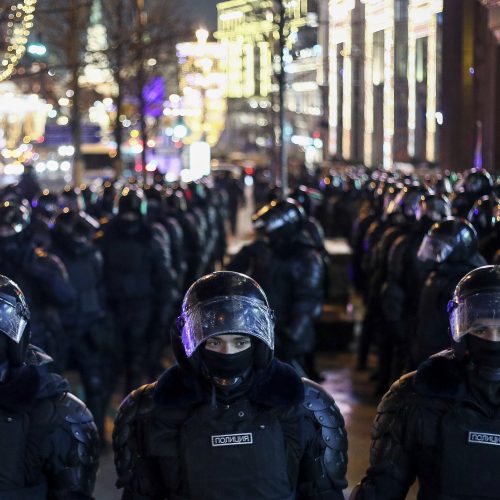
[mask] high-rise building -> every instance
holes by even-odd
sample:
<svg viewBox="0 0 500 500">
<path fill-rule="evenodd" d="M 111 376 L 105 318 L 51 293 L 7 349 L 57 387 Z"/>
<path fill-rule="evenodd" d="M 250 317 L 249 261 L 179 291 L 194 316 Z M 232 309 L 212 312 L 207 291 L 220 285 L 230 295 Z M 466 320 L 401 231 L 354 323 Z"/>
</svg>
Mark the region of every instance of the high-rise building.
<svg viewBox="0 0 500 500">
<path fill-rule="evenodd" d="M 329 26 L 329 153 L 335 158 L 348 161 L 363 161 L 366 165 L 390 167 L 396 162 L 439 164 L 445 168 L 461 170 L 482 164 L 491 170 L 500 159 L 500 69 L 500 3 L 496 0 L 329 0 L 330 15 Z"/>
<path fill-rule="evenodd" d="M 277 124 L 278 85 L 274 75 L 279 66 L 278 2 L 270 0 L 230 0 L 218 4 L 218 29 L 215 36 L 226 48 L 228 56 L 227 78 L 228 92 L 228 116 L 225 135 L 226 144 L 232 149 L 247 153 L 267 151 L 268 157 L 275 144 Z M 309 146 L 320 145 L 321 139 L 312 137 L 320 133 L 320 123 L 323 112 L 323 100 L 320 86 L 323 82 L 322 68 L 323 64 L 322 48 L 318 44 L 318 21 L 316 0 L 290 0 L 285 3 L 285 21 L 286 47 L 285 51 L 286 119 L 284 130 L 284 140 L 289 156 L 297 154 L 302 162 L 309 148 L 309 158 L 313 163 L 321 158 Z"/>
</svg>

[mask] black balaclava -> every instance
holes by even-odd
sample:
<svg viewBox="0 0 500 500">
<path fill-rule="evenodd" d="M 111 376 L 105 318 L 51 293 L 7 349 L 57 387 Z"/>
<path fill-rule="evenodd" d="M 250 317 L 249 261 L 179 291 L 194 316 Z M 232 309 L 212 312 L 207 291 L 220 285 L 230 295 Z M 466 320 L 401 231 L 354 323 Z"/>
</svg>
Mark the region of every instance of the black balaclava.
<svg viewBox="0 0 500 500">
<path fill-rule="evenodd" d="M 205 374 L 212 384 L 217 396 L 224 401 L 230 401 L 235 399 L 246 392 L 250 388 L 253 376 L 254 352 L 255 348 L 253 341 L 249 348 L 234 354 L 226 354 L 201 348 L 202 369 Z"/>
<path fill-rule="evenodd" d="M 500 342 L 496 342 L 483 339 L 473 335 L 468 335 L 467 337 L 466 343 L 469 354 L 475 370 L 480 377 L 489 381 L 500 381 Z"/>
</svg>

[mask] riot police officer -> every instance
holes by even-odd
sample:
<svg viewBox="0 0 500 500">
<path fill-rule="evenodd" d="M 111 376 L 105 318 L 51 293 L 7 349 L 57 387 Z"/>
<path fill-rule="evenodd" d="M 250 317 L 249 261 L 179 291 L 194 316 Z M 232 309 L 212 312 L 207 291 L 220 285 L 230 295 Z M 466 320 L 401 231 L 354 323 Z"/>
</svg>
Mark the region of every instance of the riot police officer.
<svg viewBox="0 0 500 500">
<path fill-rule="evenodd" d="M 420 489 L 418 498 L 422 500 L 500 499 L 500 477 L 492 471 L 500 458 L 500 424 L 498 418 L 500 386 L 500 266 L 485 266 L 469 272 L 458 284 L 448 307 L 453 348 L 427 359 L 416 371 L 405 376 L 395 383 L 379 405 L 372 432 L 373 440 L 371 451 L 370 467 L 360 485 L 353 492 L 351 500 L 403 500 L 412 484 L 418 478 Z"/>
<path fill-rule="evenodd" d="M 158 381 L 134 391 L 122 404 L 116 422 L 114 434 L 115 462 L 118 474 L 118 486 L 126 488 L 123 498 L 194 499 L 213 500 L 235 498 L 243 500 L 286 499 L 341 499 L 345 482 L 347 441 L 342 417 L 332 398 L 317 384 L 300 378 L 292 369 L 273 358 L 274 343 L 273 316 L 264 293 L 257 283 L 247 276 L 232 272 L 216 272 L 199 279 L 186 293 L 173 340 L 178 364 L 165 372 Z"/>
<path fill-rule="evenodd" d="M 107 398 L 105 381 L 113 344 L 107 316 L 104 280 L 103 275 L 103 259 L 100 251 L 90 242 L 89 235 L 94 229 L 95 220 L 83 212 L 79 212 L 66 208 L 56 217 L 53 230 L 53 244 L 50 250 L 60 258 L 66 268 L 70 281 L 77 293 L 77 300 L 69 307 L 62 309 L 61 318 L 66 335 L 61 339 L 59 353 L 59 363 L 66 368 L 70 365 L 78 369 L 85 392 L 85 400 L 93 415 L 102 440 L 104 436 L 104 421 Z"/>
<path fill-rule="evenodd" d="M 68 382 L 58 375 L 50 373 L 45 365 L 52 360 L 46 354 L 30 345 L 30 313 L 22 292 L 16 284 L 4 276 L 0 276 L 0 439 L 2 450 L 0 454 L 0 500 L 38 500 L 48 498 L 56 500 L 81 499 L 91 500 L 98 463 L 98 442 L 97 431 L 90 413 L 82 403 L 70 393 Z"/>
<path fill-rule="evenodd" d="M 153 343 L 157 356 L 161 356 L 161 346 L 156 343 L 165 336 L 175 293 L 175 276 L 172 271 L 170 254 L 164 229 L 147 222 L 147 201 L 141 189 L 134 187 L 125 187 L 116 201 L 115 210 L 117 215 L 105 226 L 97 239 L 97 243 L 102 251 L 104 262 L 104 276 L 108 301 L 115 323 L 118 338 L 121 343 L 126 379 L 126 388 L 127 392 L 138 386 L 148 367 L 146 356 Z"/>
<path fill-rule="evenodd" d="M 57 357 L 60 341 L 64 335 L 64 331 L 61 320 L 61 310 L 72 305 L 76 299 L 76 293 L 68 278 L 67 271 L 61 261 L 53 254 L 36 246 L 32 239 L 29 231 L 30 221 L 30 215 L 29 206 L 12 202 L 5 202 L 0 205 L 0 272 L 12 279 L 22 287 L 31 312 L 31 333 L 36 344 L 48 352 L 58 362 Z"/>
<path fill-rule="evenodd" d="M 407 232 L 398 237 L 391 247 L 388 258 L 387 275 L 383 288 L 381 304 L 383 309 L 388 331 L 392 333 L 392 341 L 394 349 L 392 360 L 392 367 L 391 382 L 402 374 L 405 366 L 409 361 L 409 341 L 414 335 L 416 315 L 416 309 L 424 283 L 434 264 L 432 261 L 422 262 L 417 256 L 420 245 L 427 232 L 433 224 L 451 216 L 451 205 L 446 197 L 433 194 L 427 194 L 421 196 L 416 207 L 415 213 L 416 221 Z"/>
<path fill-rule="evenodd" d="M 315 348 L 315 338 L 314 321 L 321 315 L 324 290 L 325 268 L 324 262 L 308 232 L 303 230 L 307 219 L 303 208 L 294 199 L 288 198 L 284 200 L 274 201 L 260 209 L 253 217 L 253 224 L 259 236 L 255 242 L 245 247 L 236 255 L 228 266 L 229 270 L 249 274 L 262 286 L 276 315 L 277 356 L 282 360 L 289 362 L 300 371 L 306 369 L 306 364 L 311 367 L 313 363 L 305 363 Z M 314 373 L 307 374 L 312 377 Z"/>
<path fill-rule="evenodd" d="M 475 268 L 487 263 L 477 251 L 477 233 L 469 222 L 453 218 L 449 218 L 432 226 L 419 248 L 418 258 L 424 262 L 432 262 L 435 267 L 426 280 L 422 289 L 418 306 L 416 321 L 416 331 L 412 347 L 412 359 L 415 366 L 432 354 L 447 348 L 449 344 L 449 339 L 447 333 L 447 319 L 446 306 L 456 285 L 464 275 Z"/>
<path fill-rule="evenodd" d="M 500 200 L 493 195 L 483 197 L 476 201 L 468 216 L 468 220 L 472 223 L 478 233 L 478 247 L 480 252 L 488 263 L 492 264 L 496 253 L 500 247 L 500 223 Z"/>
</svg>

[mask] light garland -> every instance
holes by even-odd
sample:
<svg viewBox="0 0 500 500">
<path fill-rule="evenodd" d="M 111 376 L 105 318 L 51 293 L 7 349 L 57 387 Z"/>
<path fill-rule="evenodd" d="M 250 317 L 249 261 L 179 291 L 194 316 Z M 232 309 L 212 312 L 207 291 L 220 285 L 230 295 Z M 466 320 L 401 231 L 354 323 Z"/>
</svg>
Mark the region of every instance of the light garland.
<svg viewBox="0 0 500 500">
<path fill-rule="evenodd" d="M 26 47 L 31 29 L 32 29 L 37 0 L 25 0 L 11 6 L 11 11 L 9 15 L 7 39 L 8 43 L 7 52 L 0 65 L 0 82 L 5 80 L 10 77 L 26 51 Z"/>
</svg>

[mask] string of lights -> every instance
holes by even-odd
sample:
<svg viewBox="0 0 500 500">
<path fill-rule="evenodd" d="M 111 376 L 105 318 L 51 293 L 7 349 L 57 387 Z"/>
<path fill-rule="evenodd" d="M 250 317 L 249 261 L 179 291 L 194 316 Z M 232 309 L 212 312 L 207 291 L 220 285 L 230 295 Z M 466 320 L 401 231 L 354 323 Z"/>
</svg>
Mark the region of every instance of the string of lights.
<svg viewBox="0 0 500 500">
<path fill-rule="evenodd" d="M 0 82 L 9 78 L 26 51 L 26 47 L 31 29 L 32 29 L 37 0 L 23 0 L 23 2 L 19 2 L 11 6 L 8 21 L 7 41 L 8 45 L 6 53 L 0 64 Z"/>
</svg>

